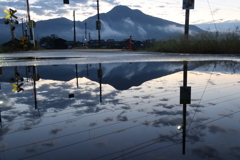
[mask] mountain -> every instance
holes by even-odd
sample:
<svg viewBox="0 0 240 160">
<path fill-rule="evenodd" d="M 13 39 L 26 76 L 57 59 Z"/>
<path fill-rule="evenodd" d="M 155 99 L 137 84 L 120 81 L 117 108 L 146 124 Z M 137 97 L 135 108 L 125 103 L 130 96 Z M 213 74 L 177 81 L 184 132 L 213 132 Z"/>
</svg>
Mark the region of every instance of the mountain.
<svg viewBox="0 0 240 160">
<path fill-rule="evenodd" d="M 107 13 L 100 14 L 100 18 L 102 23 L 101 32 L 101 38 L 106 40 L 107 39 L 114 39 L 119 41 L 128 38 L 132 35 L 134 40 L 159 39 L 163 39 L 177 33 L 184 33 L 184 25 L 180 24 L 174 22 L 151 16 L 145 14 L 139 10 L 133 10 L 125 6 L 117 6 Z M 35 37 L 38 41 L 39 38 L 53 34 L 57 35 L 61 38 L 68 40 L 73 40 L 73 22 L 65 18 L 56 18 L 58 19 L 53 19 L 41 21 L 38 21 L 36 27 L 34 28 L 35 32 Z M 82 22 L 77 20 L 76 22 L 77 41 L 82 41 L 85 34 L 85 27 L 84 23 L 87 22 L 87 32 L 90 33 L 91 39 L 97 39 L 97 35 L 96 25 L 97 15 L 90 17 Z M 0 43 L 1 44 L 11 39 L 10 30 L 4 23 L 3 20 L 0 20 L 0 36 L 6 38 L 1 38 Z M 22 28 L 20 23 L 16 28 L 15 32 L 17 38 L 22 37 Z M 190 25 L 190 31 L 202 31 L 198 27 Z"/>
</svg>

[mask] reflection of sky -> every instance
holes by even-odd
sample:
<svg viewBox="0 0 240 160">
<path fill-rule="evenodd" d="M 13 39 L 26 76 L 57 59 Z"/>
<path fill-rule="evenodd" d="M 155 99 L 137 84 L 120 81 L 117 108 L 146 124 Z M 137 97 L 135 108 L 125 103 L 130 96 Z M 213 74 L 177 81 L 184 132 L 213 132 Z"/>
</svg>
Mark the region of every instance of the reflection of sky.
<svg viewBox="0 0 240 160">
<path fill-rule="evenodd" d="M 127 90 L 118 91 L 108 84 L 102 84 L 103 104 L 99 104 L 99 84 L 86 78 L 79 78 L 79 88 L 76 87 L 76 78 L 66 82 L 47 79 L 42 79 L 36 82 L 38 105 L 39 110 L 34 109 L 33 82 L 25 82 L 24 87 L 25 91 L 20 93 L 11 92 L 12 86 L 8 83 L 2 83 L 1 97 L 4 102 L 1 106 L 3 123 L 0 147 L 2 151 L 0 157 L 6 159 L 16 159 L 34 156 L 32 159 L 89 159 L 97 158 L 102 159 L 109 159 L 113 158 L 122 159 L 122 154 L 127 159 L 198 159 L 240 159 L 239 122 L 240 124 L 239 113 L 240 109 L 238 92 L 240 87 L 239 78 L 239 74 L 229 71 L 213 68 L 215 66 L 209 65 L 200 67 L 188 72 L 188 85 L 192 87 L 192 103 L 187 106 L 187 129 L 189 129 L 187 134 L 186 155 L 181 155 L 181 151 L 182 147 L 181 142 L 181 131 L 177 131 L 177 126 L 182 123 L 182 105 L 179 104 L 179 88 L 182 84 L 183 72 L 178 72 L 150 80 L 145 82 L 139 86 L 133 86 Z M 74 94 L 74 98 L 68 98 L 69 93 Z M 141 64 L 138 69 L 145 66 Z"/>
</svg>

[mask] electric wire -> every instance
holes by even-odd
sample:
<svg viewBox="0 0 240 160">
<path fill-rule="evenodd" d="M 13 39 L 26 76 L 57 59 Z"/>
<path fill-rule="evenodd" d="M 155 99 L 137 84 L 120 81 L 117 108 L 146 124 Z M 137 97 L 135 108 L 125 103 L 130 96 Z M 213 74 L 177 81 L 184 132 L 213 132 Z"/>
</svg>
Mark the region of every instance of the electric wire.
<svg viewBox="0 0 240 160">
<path fill-rule="evenodd" d="M 218 32 L 218 31 L 214 18 L 212 10 L 210 5 L 209 0 L 207 0 L 209 7 L 212 17 L 215 28 L 217 32 Z"/>
</svg>

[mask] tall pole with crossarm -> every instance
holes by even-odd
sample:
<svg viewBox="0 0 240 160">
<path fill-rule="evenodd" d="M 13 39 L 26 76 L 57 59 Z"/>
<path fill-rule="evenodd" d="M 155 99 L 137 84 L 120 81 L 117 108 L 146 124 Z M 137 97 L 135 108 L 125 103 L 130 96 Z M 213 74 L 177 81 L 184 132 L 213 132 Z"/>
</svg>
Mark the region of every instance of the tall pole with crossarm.
<svg viewBox="0 0 240 160">
<path fill-rule="evenodd" d="M 97 18 L 96 27 L 98 31 L 98 38 L 99 48 L 101 48 L 101 37 L 100 32 L 101 28 L 101 24 L 99 10 L 99 0 L 97 0 Z"/>
<path fill-rule="evenodd" d="M 28 19 L 29 23 L 31 20 L 30 15 L 30 11 L 29 4 L 28 0 L 26 0 L 27 14 Z M 29 29 L 30 33 L 30 40 L 33 40 L 33 34 L 31 26 Z"/>
</svg>

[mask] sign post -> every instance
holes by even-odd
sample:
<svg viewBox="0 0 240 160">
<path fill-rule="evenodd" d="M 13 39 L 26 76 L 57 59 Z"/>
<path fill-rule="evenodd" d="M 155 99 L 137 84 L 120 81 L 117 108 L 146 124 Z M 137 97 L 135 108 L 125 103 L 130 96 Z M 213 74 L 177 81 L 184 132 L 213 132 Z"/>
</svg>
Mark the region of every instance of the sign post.
<svg viewBox="0 0 240 160">
<path fill-rule="evenodd" d="M 189 34 L 189 23 L 190 9 L 194 9 L 194 0 L 183 0 L 183 9 L 187 10 L 186 11 L 185 20 L 185 32 L 184 33 L 187 38 Z"/>
<path fill-rule="evenodd" d="M 32 29 L 32 42 L 34 45 L 34 49 L 36 47 L 35 44 L 34 30 L 34 29 L 36 26 L 36 22 L 32 20 L 29 21 L 25 24 L 30 28 Z"/>
</svg>

